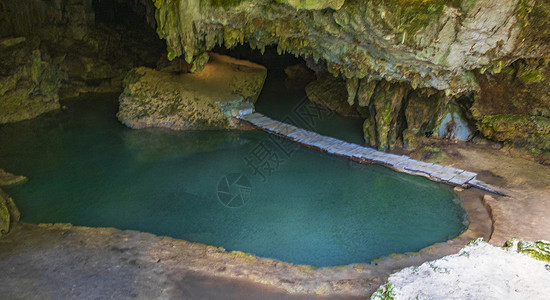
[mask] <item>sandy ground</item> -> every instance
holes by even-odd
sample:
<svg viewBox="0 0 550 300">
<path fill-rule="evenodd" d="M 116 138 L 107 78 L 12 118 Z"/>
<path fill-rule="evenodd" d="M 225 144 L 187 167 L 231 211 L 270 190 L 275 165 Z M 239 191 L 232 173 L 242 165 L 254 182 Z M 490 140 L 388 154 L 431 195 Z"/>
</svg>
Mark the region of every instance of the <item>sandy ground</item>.
<svg viewBox="0 0 550 300">
<path fill-rule="evenodd" d="M 501 246 L 508 240 L 514 237 L 530 241 L 543 240 L 550 240 L 550 190 L 550 167 L 542 165 L 534 161 L 528 156 L 522 156 L 507 149 L 499 149 L 495 144 L 477 145 L 462 143 L 444 145 L 440 146 L 452 160 L 446 164 L 459 168 L 478 173 L 478 179 L 497 186 L 505 188 L 510 197 L 494 196 L 485 200 L 493 214 L 494 230 L 490 240 L 491 244 Z"/>
<path fill-rule="evenodd" d="M 204 245 L 191 246 L 186 242 L 133 231 L 122 231 L 110 228 L 90 228 L 61 225 L 51 226 L 40 226 L 25 224 L 20 226 L 0 242 L 0 299 L 261 299 L 354 299 L 354 297 L 336 296 L 293 295 L 272 286 L 241 279 L 207 276 L 203 273 L 190 270 L 184 260 L 193 254 L 181 252 L 209 251 Z"/>
<path fill-rule="evenodd" d="M 479 218 L 461 238 L 426 248 L 416 255 L 395 255 L 372 264 L 360 264 L 337 268 L 325 268 L 313 270 L 290 264 L 225 252 L 217 248 L 144 233 L 106 228 L 90 228 L 61 225 L 51 226 L 19 225 L 0 241 L 0 293 L 2 299 L 102 299 L 106 298 L 125 299 L 131 298 L 142 299 L 284 299 L 291 298 L 314 299 L 353 299 L 360 295 L 367 296 L 376 290 L 391 274 L 409 266 L 419 266 L 425 262 L 458 252 L 470 240 L 483 236 L 492 244 L 500 246 L 508 239 L 516 237 L 532 241 L 542 239 L 550 240 L 550 205 L 550 168 L 521 157 L 513 157 L 503 150 L 496 149 L 491 145 L 471 145 L 448 143 L 439 145 L 451 158 L 443 163 L 480 174 L 479 179 L 506 189 L 511 197 L 503 197 L 473 190 L 464 191 L 461 196 L 471 200 L 464 203 L 469 213 Z M 335 294 L 331 296 L 319 297 L 313 293 Z M 289 294 L 288 291 L 309 294 Z"/>
</svg>

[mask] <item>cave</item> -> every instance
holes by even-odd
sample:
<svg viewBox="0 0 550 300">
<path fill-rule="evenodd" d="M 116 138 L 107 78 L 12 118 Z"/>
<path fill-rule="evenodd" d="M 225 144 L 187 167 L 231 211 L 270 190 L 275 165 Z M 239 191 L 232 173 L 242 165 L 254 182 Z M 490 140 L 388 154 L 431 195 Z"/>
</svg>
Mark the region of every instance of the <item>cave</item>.
<svg viewBox="0 0 550 300">
<path fill-rule="evenodd" d="M 550 228 L 550 105 L 550 5 L 543 0 L 415 1 L 387 0 L 207 0 L 0 0 L 0 270 L 0 298 L 228 298 L 382 299 L 492 297 L 535 298 L 549 294 Z M 458 284 L 443 289 L 448 279 Z M 474 284 L 486 279 L 487 287 Z"/>
</svg>

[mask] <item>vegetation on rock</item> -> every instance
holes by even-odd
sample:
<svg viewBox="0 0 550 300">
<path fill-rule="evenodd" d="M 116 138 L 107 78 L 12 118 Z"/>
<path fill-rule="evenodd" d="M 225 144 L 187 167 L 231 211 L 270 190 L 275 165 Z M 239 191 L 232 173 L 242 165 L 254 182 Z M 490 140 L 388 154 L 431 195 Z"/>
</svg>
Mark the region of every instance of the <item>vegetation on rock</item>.
<svg viewBox="0 0 550 300">
<path fill-rule="evenodd" d="M 478 124 L 479 129 L 483 134 L 491 139 L 504 142 L 509 142 L 517 146 L 530 149 L 534 154 L 538 154 L 543 151 L 550 151 L 550 118 L 538 116 L 532 116 L 517 114 L 497 114 L 493 115 L 485 115 Z"/>
<path fill-rule="evenodd" d="M 518 253 L 522 253 L 541 261 L 550 262 L 550 242 L 544 241 L 539 241 L 533 242 L 516 239 L 512 239 L 505 243 L 504 247 L 510 249 L 517 251 Z"/>
</svg>

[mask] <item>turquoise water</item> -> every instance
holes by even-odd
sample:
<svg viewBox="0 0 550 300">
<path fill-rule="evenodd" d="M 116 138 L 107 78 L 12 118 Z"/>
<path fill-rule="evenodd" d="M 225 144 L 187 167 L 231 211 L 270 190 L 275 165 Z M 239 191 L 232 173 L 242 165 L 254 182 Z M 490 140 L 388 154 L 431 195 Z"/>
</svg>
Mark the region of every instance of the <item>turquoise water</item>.
<svg viewBox="0 0 550 300">
<path fill-rule="evenodd" d="M 418 250 L 429 245 L 455 237 L 463 231 L 464 212 L 448 187 L 422 178 L 401 174 L 380 166 L 364 166 L 276 139 L 261 131 L 211 131 L 179 132 L 162 129 L 133 130 L 126 128 L 115 119 L 117 106 L 116 95 L 91 95 L 64 103 L 68 110 L 53 113 L 34 119 L 0 127 L 0 166 L 11 172 L 28 176 L 28 183 L 6 189 L 21 210 L 23 222 L 69 222 L 76 225 L 109 227 L 138 230 L 251 253 L 294 263 L 321 266 L 330 266 L 369 261 L 380 256 Z"/>
</svg>

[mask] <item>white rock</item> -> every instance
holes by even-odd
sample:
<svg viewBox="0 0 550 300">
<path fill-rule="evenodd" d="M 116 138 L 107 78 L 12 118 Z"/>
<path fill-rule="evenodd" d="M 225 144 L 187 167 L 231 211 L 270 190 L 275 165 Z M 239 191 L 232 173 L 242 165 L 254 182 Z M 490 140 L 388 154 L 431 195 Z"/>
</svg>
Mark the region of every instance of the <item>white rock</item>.
<svg viewBox="0 0 550 300">
<path fill-rule="evenodd" d="M 393 295 L 393 299 L 550 299 L 550 272 L 547 268 L 548 263 L 537 260 L 515 251 L 492 246 L 482 241 L 478 240 L 465 247 L 457 254 L 452 255 L 433 261 L 425 263 L 418 267 L 410 267 L 391 275 L 386 283 L 370 299 L 384 299 L 385 295 Z"/>
</svg>

